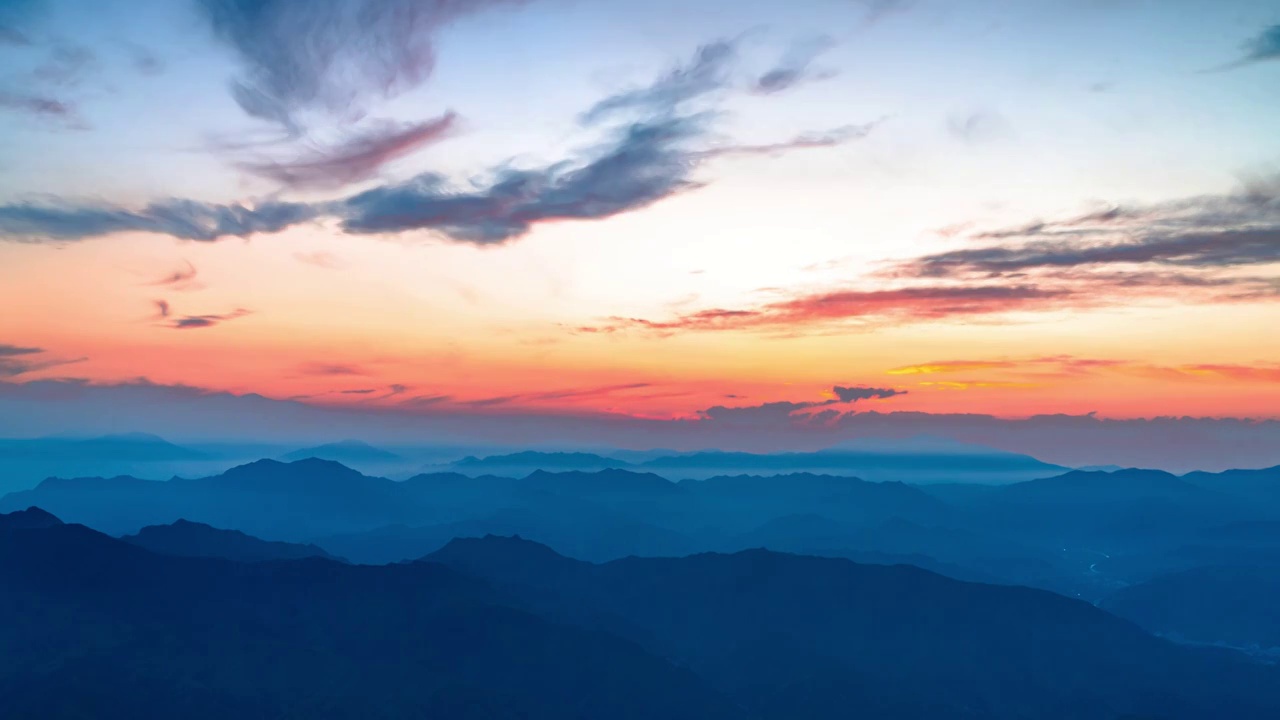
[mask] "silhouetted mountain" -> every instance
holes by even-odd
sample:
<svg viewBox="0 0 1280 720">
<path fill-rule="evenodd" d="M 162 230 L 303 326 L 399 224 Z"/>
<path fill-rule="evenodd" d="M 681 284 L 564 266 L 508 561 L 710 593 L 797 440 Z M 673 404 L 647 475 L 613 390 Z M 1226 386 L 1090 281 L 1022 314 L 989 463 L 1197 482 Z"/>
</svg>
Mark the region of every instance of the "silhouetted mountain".
<svg viewBox="0 0 1280 720">
<path fill-rule="evenodd" d="M 518 718 L 746 718 L 744 714 L 693 674 L 608 634 L 551 622 L 511 606 L 487 585 L 436 564 L 420 563 L 381 567 L 351 566 L 320 559 L 241 564 L 220 559 L 161 556 L 76 525 L 0 533 L 0 615 L 23 621 L 0 623 L 0 718 L 166 717 L 203 718 Z"/>
<path fill-rule="evenodd" d="M 296 559 L 314 557 L 338 560 L 316 545 L 297 544 L 262 540 L 238 531 L 217 529 L 205 524 L 179 520 L 171 524 L 144 527 L 137 534 L 125 536 L 120 539 L 160 554 L 190 557 L 215 557 L 244 562 Z"/>
<path fill-rule="evenodd" d="M 857 478 L 805 473 L 771 476 L 717 476 L 701 481 L 682 481 L 677 486 L 700 502 L 706 513 L 703 522 L 713 517 L 723 524 L 745 530 L 782 516 L 813 513 L 837 520 L 858 524 L 874 524 L 896 517 L 933 522 L 948 516 L 947 505 L 917 488 L 897 482 L 869 482 Z"/>
<path fill-rule="evenodd" d="M 537 471 L 592 471 L 630 467 L 630 463 L 617 459 L 589 453 L 571 452 L 549 452 L 525 451 L 511 454 L 497 455 L 480 458 L 470 456 L 451 464 L 450 469 L 463 474 L 500 474 L 524 476 Z"/>
<path fill-rule="evenodd" d="M 90 438 L 53 437 L 29 439 L 0 439 L 0 457 L 7 461 L 50 459 L 65 462 L 97 461 L 101 462 L 128 461 L 196 460 L 204 457 L 201 453 L 172 444 L 159 437 L 143 433 L 131 433 Z"/>
<path fill-rule="evenodd" d="M 296 450 L 285 454 L 280 459 L 286 462 L 314 458 L 349 464 L 371 464 L 400 462 L 405 459 L 396 454 L 359 441 L 348 440 Z"/>
<path fill-rule="evenodd" d="M 1055 474 L 1066 469 L 1026 456 L 956 443 L 934 446 L 930 452 L 924 452 L 910 443 L 887 441 L 862 441 L 817 452 L 761 454 L 711 451 L 659 457 L 637 464 L 636 468 L 678 478 L 705 478 L 717 475 L 747 474 L 751 475 L 805 473 L 855 476 L 874 481 L 906 481 L 916 483 L 961 482 L 1008 483 Z"/>
<path fill-rule="evenodd" d="M 1101 603 L 1104 608 L 1155 633 L 1186 641 L 1224 644 L 1235 647 L 1258 647 L 1280 652 L 1280 562 L 1267 566 L 1239 565 L 1197 568 L 1161 576 L 1121 590 Z"/>
<path fill-rule="evenodd" d="M 426 559 L 490 580 L 547 616 L 618 634 L 694 670 L 750 710 L 763 717 L 845 718 L 855 709 L 859 716 L 905 718 L 1106 718 L 1128 714 L 1165 718 L 1270 717 L 1280 708 L 1280 670 L 1235 656 L 1177 647 L 1087 604 L 1032 589 L 963 583 L 908 566 L 859 565 L 845 560 L 787 555 L 760 550 L 679 558 L 630 558 L 599 565 L 571 561 L 526 540 L 487 538 L 455 541 Z"/>
<path fill-rule="evenodd" d="M 6 514 L 0 514 L 0 530 L 22 530 L 39 529 L 57 526 L 63 524 L 59 518 L 37 507 L 32 507 L 25 510 L 17 511 Z"/>
<path fill-rule="evenodd" d="M 1280 466 L 1254 470 L 1229 470 L 1217 473 L 1194 472 L 1183 476 L 1183 480 L 1207 489 L 1240 495 L 1256 502 L 1262 502 L 1272 509 L 1280 509 Z"/>
</svg>

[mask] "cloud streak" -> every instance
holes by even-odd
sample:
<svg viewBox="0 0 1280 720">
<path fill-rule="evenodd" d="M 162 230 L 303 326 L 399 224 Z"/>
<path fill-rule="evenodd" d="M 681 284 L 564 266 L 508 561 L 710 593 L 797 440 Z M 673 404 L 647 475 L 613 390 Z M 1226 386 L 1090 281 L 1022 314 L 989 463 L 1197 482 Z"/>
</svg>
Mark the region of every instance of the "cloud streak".
<svg viewBox="0 0 1280 720">
<path fill-rule="evenodd" d="M 674 112 L 685 103 L 728 88 L 730 84 L 730 70 L 737 54 L 735 41 L 721 40 L 701 46 L 690 62 L 676 67 L 647 86 L 627 90 L 602 99 L 580 116 L 581 122 L 589 125 L 623 112 L 633 111 L 649 116 Z"/>
<path fill-rule="evenodd" d="M 812 67 L 815 60 L 836 45 L 834 39 L 826 35 L 794 44 L 784 55 L 776 66 L 764 73 L 753 82 L 751 90 L 756 94 L 769 95 L 790 90 L 801 85 L 834 77 L 834 71 L 826 70 L 816 70 Z"/>
<path fill-rule="evenodd" d="M 362 133 L 339 145 L 325 148 L 316 148 L 290 159 L 261 159 L 240 161 L 236 164 L 241 170 L 273 181 L 288 188 L 313 190 L 336 189 L 370 179 L 385 165 L 447 138 L 457 127 L 457 115 L 451 112 L 434 119 L 405 125 L 391 124 Z"/>
<path fill-rule="evenodd" d="M 85 361 L 88 358 L 82 357 L 73 359 L 37 358 L 33 356 L 44 355 L 46 351 L 43 348 L 0 344 L 0 377 L 9 378 L 35 372 L 46 369 Z"/>
<path fill-rule="evenodd" d="M 907 394 L 906 390 L 860 386 L 834 386 L 830 394 L 836 396 L 820 401 L 779 401 L 747 406 L 716 406 L 700 411 L 699 416 L 706 420 L 719 421 L 737 424 L 768 424 L 797 422 L 808 423 L 819 422 L 826 423 L 838 418 L 845 413 L 825 409 L 818 412 L 805 412 L 840 405 L 845 405 L 871 399 L 885 399 Z"/>
<path fill-rule="evenodd" d="M 651 320 L 632 318 L 613 318 L 605 325 L 582 329 L 591 332 L 614 332 L 631 329 L 664 332 L 684 331 L 781 330 L 807 325 L 856 321 L 868 324 L 905 323 L 1064 307 L 1083 301 L 1070 291 L 1040 288 L 1033 285 L 956 285 L 952 286 L 923 286 L 878 290 L 841 290 L 809 293 L 747 309 L 709 309 L 678 316 L 667 320 Z"/>
</svg>

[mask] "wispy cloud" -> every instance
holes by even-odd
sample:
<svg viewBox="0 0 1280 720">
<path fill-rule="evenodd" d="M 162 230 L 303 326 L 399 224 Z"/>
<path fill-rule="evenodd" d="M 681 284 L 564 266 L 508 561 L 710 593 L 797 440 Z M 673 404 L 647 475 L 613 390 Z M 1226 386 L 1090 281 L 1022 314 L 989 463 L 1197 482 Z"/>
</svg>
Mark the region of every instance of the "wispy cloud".
<svg viewBox="0 0 1280 720">
<path fill-rule="evenodd" d="M 346 363 L 310 362 L 302 364 L 298 369 L 302 374 L 316 376 L 339 376 L 368 375 L 367 370 L 357 365 Z"/>
<path fill-rule="evenodd" d="M 371 179 L 385 165 L 447 137 L 456 127 L 457 116 L 451 112 L 431 120 L 408 124 L 389 123 L 357 134 L 345 142 L 334 146 L 311 148 L 292 158 L 261 158 L 237 161 L 237 166 L 246 172 L 266 178 L 293 189 L 334 189 Z"/>
<path fill-rule="evenodd" d="M 1264 29 L 1260 34 L 1250 39 L 1243 44 L 1241 57 L 1224 65 L 1212 69 L 1211 71 L 1222 71 L 1234 69 L 1262 62 L 1280 60 L 1280 23 Z"/>
<path fill-rule="evenodd" d="M 1069 306 L 1080 301 L 1071 291 L 1046 289 L 1030 285 L 991 285 L 922 286 L 879 290 L 839 290 L 808 293 L 746 309 L 708 309 L 663 320 L 616 318 L 596 327 L 596 331 L 612 332 L 631 329 L 665 332 L 680 331 L 747 330 L 784 330 L 806 325 L 855 321 L 871 324 L 916 322 Z"/>
<path fill-rule="evenodd" d="M 292 0 L 199 0 L 199 5 L 218 39 L 236 52 L 244 71 L 231 85 L 232 96 L 248 115 L 278 124 L 293 136 L 301 133 L 307 113 L 319 113 L 341 122 L 362 117 L 370 102 L 388 99 L 424 84 L 434 71 L 437 34 L 442 28 L 463 17 L 494 8 L 521 6 L 524 0 L 310 0 L 298 3 Z"/>
<path fill-rule="evenodd" d="M 42 357 L 46 352 L 43 348 L 0 344 L 0 377 L 14 377 L 46 369 L 86 361 L 85 357 L 66 359 Z"/>
<path fill-rule="evenodd" d="M 723 41 L 703 46 L 693 59 L 648 86 L 614 95 L 596 104 L 584 116 L 592 122 L 630 110 L 642 117 L 613 127 L 607 139 L 543 166 L 519 168 L 508 162 L 458 185 L 435 173 L 425 173 L 404 182 L 382 185 L 343 199 L 309 203 L 268 200 L 246 207 L 167 198 L 137 211 L 110 205 L 86 205 L 57 200 L 41 204 L 29 202 L 0 206 L 0 238 L 23 240 L 76 240 L 127 231 L 163 233 L 182 239 L 205 241 L 275 232 L 303 222 L 329 218 L 350 234 L 383 234 L 428 231 L 456 242 L 484 245 L 500 244 L 522 237 L 540 224 L 566 220 L 599 220 L 638 210 L 704 185 L 694 175 L 702 165 L 715 158 L 738 155 L 775 155 L 794 150 L 831 147 L 866 136 L 877 124 L 850 125 L 821 133 L 806 133 L 781 143 L 709 146 L 716 112 L 686 112 L 683 103 L 723 88 L 734 43 Z M 392 135 L 375 139 L 350 152 L 293 163 L 264 164 L 256 168 L 282 182 L 308 186 L 331 181 L 342 185 L 366 177 L 394 154 L 447 131 L 454 121 L 448 116 L 418 127 L 410 136 Z"/>
<path fill-rule="evenodd" d="M 225 313 L 217 314 L 189 315 L 175 315 L 169 302 L 162 300 L 156 300 L 152 302 L 157 308 L 156 322 L 162 327 L 181 330 L 207 328 L 251 314 L 249 310 L 241 308 Z"/>
<path fill-rule="evenodd" d="M 827 35 L 796 42 L 786 52 L 777 65 L 761 75 L 754 82 L 751 89 L 754 93 L 767 95 L 786 91 L 807 83 L 832 78 L 836 73 L 831 69 L 815 69 L 813 65 L 816 59 L 836 45 L 835 40 Z"/>
<path fill-rule="evenodd" d="M 736 42 L 729 40 L 720 40 L 700 47 L 690 62 L 676 67 L 648 85 L 623 91 L 602 99 L 582 114 L 580 120 L 586 124 L 593 124 L 621 112 L 634 111 L 645 117 L 674 112 L 685 103 L 728 88 L 730 84 L 730 71 L 737 54 Z"/>
<path fill-rule="evenodd" d="M 175 291 L 195 290 L 204 287 L 196 279 L 198 272 L 195 266 L 188 261 L 184 261 L 183 266 L 160 278 L 147 284 L 151 286 L 163 286 Z"/>
</svg>

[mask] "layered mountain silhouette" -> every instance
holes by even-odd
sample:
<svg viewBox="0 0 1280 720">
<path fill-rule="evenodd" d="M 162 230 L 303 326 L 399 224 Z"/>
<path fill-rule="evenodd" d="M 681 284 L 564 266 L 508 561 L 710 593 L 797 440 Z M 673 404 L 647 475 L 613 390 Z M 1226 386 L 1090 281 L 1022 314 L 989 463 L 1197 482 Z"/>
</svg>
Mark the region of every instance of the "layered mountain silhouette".
<svg viewBox="0 0 1280 720">
<path fill-rule="evenodd" d="M 1198 567 L 1157 577 L 1119 591 L 1104 601 L 1102 607 L 1155 633 L 1187 641 L 1209 644 L 1220 644 L 1241 648 L 1256 648 L 1280 654 L 1280 561 L 1267 565 L 1237 565 Z"/>
<path fill-rule="evenodd" d="M 314 458 L 349 464 L 384 464 L 404 461 L 403 457 L 395 453 L 381 449 L 360 441 L 348 440 L 305 448 L 289 452 L 281 457 L 284 462 Z"/>
<path fill-rule="evenodd" d="M 123 541 L 152 551 L 159 554 L 192 557 L 213 557 L 246 562 L 308 558 L 337 559 L 315 545 L 265 541 L 235 530 L 221 530 L 202 523 L 179 520 L 171 524 L 144 527 L 138 533 L 121 537 Z"/>
<path fill-rule="evenodd" d="M 850 716 L 909 718 L 990 717 L 1158 717 L 1263 716 L 1280 701 L 1279 670 L 1235 656 L 1200 652 L 1168 643 L 1087 604 L 1042 591 L 959 582 L 914 567 L 861 565 L 842 559 L 806 557 L 759 550 L 678 558 L 630 558 L 599 565 L 570 560 L 543 546 L 515 538 L 458 539 L 425 559 L 493 582 L 541 614 L 632 639 L 646 649 L 688 667 L 747 708 L 764 717 L 836 718 Z"/>
<path fill-rule="evenodd" d="M 0 614 L 23 621 L 0 623 L 0 717 L 22 718 L 147 717 L 503 718 L 746 718 L 751 716 L 693 674 L 618 637 L 546 619 L 516 606 L 485 583 L 432 562 L 367 568 L 317 558 L 244 564 L 221 559 L 162 556 L 75 524 L 0 530 Z"/>
<path fill-rule="evenodd" d="M 599 564 L 573 560 L 537 543 L 510 536 L 455 540 L 418 562 L 362 567 L 317 557 L 249 562 L 161 554 L 31 509 L 0 517 L 0 612 L 24 622 L 0 624 L 0 714 L 6 717 L 72 718 L 109 709 L 118 717 L 214 717 L 685 718 L 945 718 L 1274 717 L 1280 710 L 1280 669 L 1235 653 L 1178 646 L 1083 602 L 1036 590 L 962 582 L 913 567 L 873 565 L 759 550 L 668 558 L 630 558 Z"/>
</svg>

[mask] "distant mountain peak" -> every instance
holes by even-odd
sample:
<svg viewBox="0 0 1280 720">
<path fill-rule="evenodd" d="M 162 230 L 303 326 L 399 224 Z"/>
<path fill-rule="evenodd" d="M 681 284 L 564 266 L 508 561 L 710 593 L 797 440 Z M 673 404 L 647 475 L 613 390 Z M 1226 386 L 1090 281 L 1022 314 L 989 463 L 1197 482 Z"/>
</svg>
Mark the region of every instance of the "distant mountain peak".
<svg viewBox="0 0 1280 720">
<path fill-rule="evenodd" d="M 27 509 L 0 515 L 0 530 L 17 530 L 38 529 L 59 526 L 64 524 L 59 518 L 38 507 L 33 506 Z"/>
</svg>

